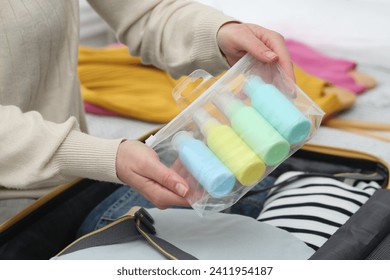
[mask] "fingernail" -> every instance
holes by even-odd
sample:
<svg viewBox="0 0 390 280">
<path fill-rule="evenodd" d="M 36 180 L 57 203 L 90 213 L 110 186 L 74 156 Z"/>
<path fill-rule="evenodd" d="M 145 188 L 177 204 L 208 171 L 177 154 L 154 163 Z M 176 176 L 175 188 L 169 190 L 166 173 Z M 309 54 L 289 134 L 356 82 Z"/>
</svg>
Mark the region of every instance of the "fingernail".
<svg viewBox="0 0 390 280">
<path fill-rule="evenodd" d="M 277 54 L 273 53 L 275 52 L 270 51 L 266 51 L 265 54 L 265 56 L 269 58 L 269 59 L 273 59 L 277 57 Z"/>
<path fill-rule="evenodd" d="M 187 193 L 187 187 L 180 183 L 177 183 L 175 187 L 175 188 L 177 192 L 180 196 L 185 197 L 185 196 Z"/>
</svg>

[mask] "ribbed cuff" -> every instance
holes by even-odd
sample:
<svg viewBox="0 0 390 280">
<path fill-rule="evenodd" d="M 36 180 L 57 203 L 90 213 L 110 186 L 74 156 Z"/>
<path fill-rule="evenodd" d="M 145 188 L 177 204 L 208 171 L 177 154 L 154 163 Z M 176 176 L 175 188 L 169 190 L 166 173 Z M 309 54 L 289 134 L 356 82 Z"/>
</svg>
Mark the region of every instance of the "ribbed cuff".
<svg viewBox="0 0 390 280">
<path fill-rule="evenodd" d="M 209 14 L 205 16 L 203 21 L 199 23 L 196 29 L 193 48 L 191 58 L 193 62 L 198 68 L 207 69 L 210 74 L 214 75 L 218 75 L 223 71 L 229 69 L 230 67 L 221 51 L 217 43 L 217 33 L 220 27 L 224 24 L 228 22 L 238 22 L 237 20 L 231 17 L 225 15 L 219 12 L 218 13 L 212 12 L 208 12 Z"/>
<path fill-rule="evenodd" d="M 119 145 L 123 139 L 105 139 L 99 138 L 74 130 L 68 134 L 68 135 L 54 156 L 55 163 L 61 175 L 70 176 L 74 176 L 82 178 L 87 178 L 118 183 L 123 183 L 117 178 L 116 171 L 116 157 Z"/>
</svg>

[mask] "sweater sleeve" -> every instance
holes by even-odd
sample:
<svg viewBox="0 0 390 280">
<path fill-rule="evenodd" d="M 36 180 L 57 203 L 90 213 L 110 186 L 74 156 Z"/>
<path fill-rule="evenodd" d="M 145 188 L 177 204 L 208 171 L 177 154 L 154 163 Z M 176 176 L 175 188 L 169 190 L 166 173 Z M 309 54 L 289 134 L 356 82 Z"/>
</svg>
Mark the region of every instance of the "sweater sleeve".
<svg viewBox="0 0 390 280">
<path fill-rule="evenodd" d="M 114 1 L 94 0 L 88 0 L 91 5 L 107 22 L 115 32 L 118 39 L 129 47 L 130 53 L 134 56 L 139 56 L 144 64 L 151 64 L 167 71 L 175 78 L 185 75 L 199 68 L 204 69 L 214 75 L 218 74 L 229 67 L 217 44 L 216 37 L 219 27 L 228 21 L 237 21 L 208 6 L 193 1 L 183 0 L 118 0 Z"/>
<path fill-rule="evenodd" d="M 121 139 L 114 140 L 100 139 L 80 132 L 76 118 L 71 117 L 63 123 L 58 124 L 44 120 L 38 112 L 32 111 L 24 113 L 16 106 L 0 106 L 0 138 L 2 142 L 0 149 L 0 186 L 16 189 L 29 189 L 53 186 L 67 182 L 72 179 L 79 177 L 116 182 L 120 182 L 116 175 L 115 166 L 116 153 Z"/>
</svg>

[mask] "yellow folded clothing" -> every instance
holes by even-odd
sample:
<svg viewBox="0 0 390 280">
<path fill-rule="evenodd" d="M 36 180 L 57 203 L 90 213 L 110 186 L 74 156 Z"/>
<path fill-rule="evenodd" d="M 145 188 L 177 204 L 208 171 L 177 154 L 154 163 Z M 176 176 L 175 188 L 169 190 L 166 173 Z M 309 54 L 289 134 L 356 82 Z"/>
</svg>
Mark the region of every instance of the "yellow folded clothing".
<svg viewBox="0 0 390 280">
<path fill-rule="evenodd" d="M 146 121 L 163 123 L 168 122 L 181 111 L 172 96 L 172 90 L 180 80 L 175 81 L 166 72 L 151 66 L 143 65 L 139 59 L 129 55 L 126 47 L 104 48 L 105 49 L 97 48 L 79 47 L 79 59 L 78 72 L 81 83 L 81 88 L 83 100 L 90 103 L 117 113 L 123 116 L 130 117 Z"/>
<path fill-rule="evenodd" d="M 93 48 L 81 46 L 79 50 L 79 59 L 78 72 L 81 83 L 81 90 L 84 101 L 111 111 L 123 116 L 151 122 L 167 123 L 181 111 L 179 107 L 172 96 L 172 90 L 182 79 L 175 80 L 166 72 L 151 66 L 143 65 L 139 58 L 130 56 L 126 47 Z M 325 119 L 329 119 L 335 114 L 352 106 L 356 98 L 354 94 L 342 89 L 333 87 L 328 83 L 294 66 L 297 85 L 317 103 L 326 113 Z"/>
<path fill-rule="evenodd" d="M 331 118 L 338 113 L 351 107 L 354 103 L 356 99 L 356 95 L 349 91 L 344 89 L 333 86 L 326 81 L 307 73 L 300 68 L 294 65 L 294 71 L 297 85 L 312 99 L 316 102 L 325 113 L 324 120 L 330 119 Z"/>
</svg>

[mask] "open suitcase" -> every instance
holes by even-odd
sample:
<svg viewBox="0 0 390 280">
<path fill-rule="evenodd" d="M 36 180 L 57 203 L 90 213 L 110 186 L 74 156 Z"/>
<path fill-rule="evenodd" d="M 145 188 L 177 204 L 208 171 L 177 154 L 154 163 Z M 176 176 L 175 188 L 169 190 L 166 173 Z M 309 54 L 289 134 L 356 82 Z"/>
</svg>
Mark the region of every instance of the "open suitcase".
<svg viewBox="0 0 390 280">
<path fill-rule="evenodd" d="M 376 177 L 383 189 L 376 191 L 374 195 L 342 226 L 331 237 L 310 259 L 390 259 L 390 203 L 389 178 L 389 165 L 372 155 L 356 151 L 308 144 L 294 154 L 276 170 L 290 169 L 292 164 L 295 170 L 310 171 L 316 172 L 319 168 L 322 173 L 344 172 L 365 174 Z M 119 186 L 113 184 L 109 187 L 104 188 L 98 187 L 97 182 L 87 179 L 83 179 L 58 187 L 51 192 L 11 219 L 0 225 L 0 259 L 50 259 L 76 240 L 76 232 L 83 219 L 79 214 L 77 219 L 73 219 L 72 211 L 80 211 L 86 216 L 90 210 Z M 67 213 L 61 212 L 65 203 L 72 203 L 71 211 Z M 149 236 L 158 238 L 158 228 L 156 233 Z M 173 250 L 177 253 L 177 249 L 168 246 L 168 250 Z M 108 231 L 112 225 L 108 225 L 103 231 Z M 85 203 L 85 197 L 88 197 L 88 203 Z M 98 230 L 90 235 L 101 232 Z M 112 241 L 106 240 L 106 244 Z M 183 256 L 179 254 L 179 259 Z"/>
</svg>

